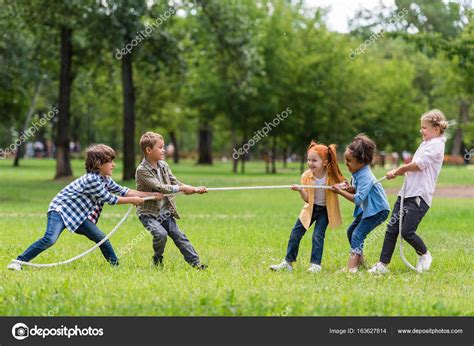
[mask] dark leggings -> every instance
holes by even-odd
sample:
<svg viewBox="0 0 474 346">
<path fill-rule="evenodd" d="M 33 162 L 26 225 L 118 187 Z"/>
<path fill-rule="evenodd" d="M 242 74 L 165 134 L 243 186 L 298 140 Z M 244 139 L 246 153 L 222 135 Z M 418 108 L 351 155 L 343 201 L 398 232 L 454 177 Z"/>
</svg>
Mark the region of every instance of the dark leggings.
<svg viewBox="0 0 474 346">
<path fill-rule="evenodd" d="M 425 203 L 421 197 L 404 198 L 404 210 L 402 228 L 402 238 L 413 247 L 418 255 L 422 255 L 427 252 L 427 248 L 421 238 L 416 233 L 417 227 L 430 207 Z M 386 231 L 382 251 L 380 257 L 380 262 L 387 264 L 390 263 L 395 247 L 399 233 L 399 221 L 400 197 L 398 197 L 393 210 L 391 218 Z"/>
</svg>

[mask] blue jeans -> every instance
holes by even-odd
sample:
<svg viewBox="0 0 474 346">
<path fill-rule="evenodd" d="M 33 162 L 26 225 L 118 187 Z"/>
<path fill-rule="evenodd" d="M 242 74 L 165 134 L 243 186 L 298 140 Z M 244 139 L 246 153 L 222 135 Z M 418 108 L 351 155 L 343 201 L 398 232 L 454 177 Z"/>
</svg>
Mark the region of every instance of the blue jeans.
<svg viewBox="0 0 474 346">
<path fill-rule="evenodd" d="M 52 211 L 47 214 L 47 225 L 46 232 L 43 237 L 28 247 L 17 259 L 23 261 L 28 262 L 53 245 L 57 240 L 65 227 L 64 223 L 59 213 L 54 211 Z M 75 233 L 84 235 L 88 238 L 96 243 L 100 241 L 106 236 L 94 223 L 87 219 L 78 228 Z M 107 261 L 114 265 L 118 265 L 118 259 L 109 240 L 100 245 L 100 249 Z"/>
<path fill-rule="evenodd" d="M 316 221 L 316 224 L 314 228 L 312 239 L 311 263 L 320 265 L 322 258 L 324 244 L 325 232 L 329 222 L 326 207 L 314 205 L 310 226 Z M 291 232 L 289 241 L 288 242 L 287 253 L 285 259 L 288 262 L 295 262 L 297 258 L 300 242 L 306 230 L 298 218 Z"/>
<path fill-rule="evenodd" d="M 388 210 L 383 210 L 372 216 L 366 218 L 362 218 L 362 213 L 358 215 L 349 227 L 347 233 L 348 239 L 351 247 L 350 254 L 356 254 L 361 255 L 363 252 L 363 248 L 365 239 L 370 232 L 387 219 L 389 212 Z"/>
</svg>

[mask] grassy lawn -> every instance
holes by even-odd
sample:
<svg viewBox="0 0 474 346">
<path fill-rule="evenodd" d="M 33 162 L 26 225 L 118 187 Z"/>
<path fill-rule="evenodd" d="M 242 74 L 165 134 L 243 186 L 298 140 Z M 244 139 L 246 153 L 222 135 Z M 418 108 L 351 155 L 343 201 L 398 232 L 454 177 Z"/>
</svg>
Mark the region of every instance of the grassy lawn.
<svg viewBox="0 0 474 346">
<path fill-rule="evenodd" d="M 303 204 L 298 194 L 289 190 L 212 192 L 206 195 L 178 196 L 177 201 L 182 218 L 179 223 L 210 270 L 198 273 L 187 265 L 170 239 L 167 244 L 164 269 L 158 270 L 151 265 L 151 236 L 145 232 L 136 216 L 131 216 L 111 240 L 121 260 L 119 268 L 110 268 L 98 250 L 71 265 L 41 269 L 27 268 L 21 272 L 11 272 L 4 267 L 44 233 L 47 207 L 51 199 L 68 181 L 53 182 L 54 161 L 30 161 L 22 161 L 20 168 L 14 169 L 9 161 L 0 161 L 0 315 L 51 315 L 62 316 L 85 315 L 95 316 L 114 315 L 225 315 L 293 316 L 306 315 L 339 316 L 363 315 L 416 316 L 474 315 L 473 259 L 474 245 L 474 199 L 435 198 L 431 209 L 419 227 L 419 231 L 435 258 L 430 272 L 419 276 L 405 268 L 398 255 L 398 245 L 388 276 L 374 277 L 365 272 L 353 276 L 337 272 L 347 262 L 349 247 L 344 231 L 352 220 L 353 205 L 341 199 L 344 224 L 336 230 L 327 229 L 322 272 L 316 275 L 307 273 L 312 238 L 306 234 L 301 245 L 298 265 L 292 273 L 273 273 L 268 270 L 269 265 L 280 261 L 284 257 L 289 234 Z M 248 163 L 246 175 L 230 174 L 230 164 L 219 163 L 212 167 L 197 167 L 190 163 L 171 166 L 178 178 L 187 183 L 212 187 L 289 184 L 299 182 L 299 164 L 293 164 L 276 175 L 264 175 L 263 163 Z M 70 258 L 94 245 L 84 237 L 64 231 L 57 244 L 32 261 L 40 263 L 54 262 Z M 439 180 L 439 186 L 474 185 L 473 171 L 462 167 L 444 167 Z M 128 206 L 106 206 L 98 226 L 108 234 L 126 211 Z M 371 264 L 377 261 L 383 239 L 383 231 L 368 236 L 366 254 Z M 78 160 L 72 163 L 77 177 L 83 172 L 83 162 Z M 413 264 L 417 258 L 407 244 L 404 251 Z M 383 182 L 386 187 L 400 187 L 402 180 Z M 121 176 L 119 163 L 114 174 L 118 181 Z M 385 171 L 376 168 L 375 173 L 379 178 Z M 392 206 L 396 197 L 390 194 L 389 199 Z"/>
</svg>

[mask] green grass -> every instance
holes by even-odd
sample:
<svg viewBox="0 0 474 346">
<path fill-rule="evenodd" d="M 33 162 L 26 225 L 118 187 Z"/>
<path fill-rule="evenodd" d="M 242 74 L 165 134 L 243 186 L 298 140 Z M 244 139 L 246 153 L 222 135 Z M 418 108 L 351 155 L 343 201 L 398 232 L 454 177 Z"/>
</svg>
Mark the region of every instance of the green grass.
<svg viewBox="0 0 474 346">
<path fill-rule="evenodd" d="M 51 199 L 67 182 L 53 182 L 54 161 L 22 161 L 20 169 L 11 167 L 11 161 L 0 161 L 0 315 L 57 316 L 87 315 L 92 316 L 115 315 L 256 315 L 261 316 L 284 315 L 352 316 L 358 315 L 411 316 L 474 315 L 473 258 L 474 243 L 473 222 L 474 199 L 435 198 L 433 206 L 419 227 L 419 232 L 427 243 L 434 257 L 432 271 L 419 276 L 404 267 L 396 251 L 389 276 L 373 277 L 365 272 L 350 276 L 337 272 L 347 262 L 349 246 L 344 231 L 351 221 L 353 207 L 349 202 L 341 200 L 344 224 L 335 230 L 327 229 L 322 273 L 315 275 L 306 274 L 312 238 L 307 234 L 302 241 L 298 265 L 293 273 L 271 273 L 267 266 L 284 258 L 289 233 L 303 205 L 297 193 L 285 190 L 214 192 L 200 196 L 178 196 L 178 207 L 182 216 L 179 225 L 191 240 L 204 262 L 209 264 L 209 270 L 200 273 L 187 266 L 171 240 L 167 244 L 164 270 L 159 270 L 151 266 L 151 239 L 135 216 L 131 216 L 111 240 L 116 251 L 122 254 L 119 268 L 111 268 L 97 251 L 70 265 L 43 269 L 28 268 L 18 273 L 4 269 L 8 262 L 44 233 L 47 207 Z M 275 175 L 264 175 L 262 163 L 248 163 L 246 175 L 231 175 L 229 164 L 218 163 L 213 167 L 197 167 L 190 163 L 173 166 L 174 173 L 185 183 L 212 187 L 227 186 L 290 184 L 299 182 L 299 165 L 295 164 Z M 83 237 L 65 231 L 54 246 L 33 261 L 40 263 L 54 262 L 72 257 L 94 245 Z M 440 185 L 474 185 L 472 172 L 463 167 L 444 167 L 440 179 Z M 126 212 L 128 206 L 106 206 L 99 225 L 107 234 Z M 377 260 L 383 239 L 382 233 L 367 240 L 366 254 L 371 264 Z M 81 161 L 73 161 L 73 168 L 77 176 L 83 172 Z M 410 247 L 406 245 L 406 256 L 415 263 L 415 255 Z M 400 187 L 401 179 L 383 183 L 388 187 Z M 118 181 L 121 175 L 120 163 L 114 174 Z M 376 169 L 375 176 L 382 176 L 383 170 Z M 395 196 L 390 195 L 390 205 L 394 203 Z"/>
</svg>

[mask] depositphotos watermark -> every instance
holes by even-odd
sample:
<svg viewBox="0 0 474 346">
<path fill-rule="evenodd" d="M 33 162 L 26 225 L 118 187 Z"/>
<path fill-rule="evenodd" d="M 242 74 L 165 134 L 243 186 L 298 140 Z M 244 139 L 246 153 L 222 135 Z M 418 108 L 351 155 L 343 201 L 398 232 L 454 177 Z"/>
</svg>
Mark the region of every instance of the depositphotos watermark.
<svg viewBox="0 0 474 346">
<path fill-rule="evenodd" d="M 292 110 L 288 107 L 284 111 L 276 115 L 274 119 L 270 122 L 265 122 L 265 126 L 261 130 L 254 132 L 254 136 L 250 139 L 241 147 L 238 150 L 234 148 L 234 151 L 232 155 L 233 159 L 237 160 L 241 156 L 248 153 L 251 147 L 252 147 L 257 143 L 263 138 L 267 137 L 271 130 L 276 127 L 291 114 L 292 114 Z"/>
<path fill-rule="evenodd" d="M 466 149 L 465 148 L 465 153 L 464 158 L 466 161 L 470 161 L 474 155 L 474 148 L 469 151 Z"/>
<path fill-rule="evenodd" d="M 52 336 L 53 337 L 65 337 L 69 338 L 74 337 L 100 337 L 104 335 L 103 328 L 91 328 L 93 327 L 82 328 L 77 325 L 71 328 L 67 327 L 63 325 L 57 328 L 40 328 L 36 325 L 30 329 L 25 323 L 16 323 L 12 328 L 11 332 L 13 337 L 18 340 L 23 340 L 31 336 L 32 337 L 36 336 L 44 338 Z"/>
<path fill-rule="evenodd" d="M 40 128 L 44 126 L 59 113 L 57 108 L 53 107 L 53 109 L 46 114 L 38 121 L 33 121 L 31 126 L 20 135 L 9 147 L 4 149 L 0 149 L 0 159 L 4 159 L 15 152 L 19 146 L 20 146 L 24 143 L 36 133 Z"/>
<path fill-rule="evenodd" d="M 169 7 L 169 9 L 162 14 L 150 24 L 146 25 L 144 30 L 140 30 L 135 37 L 120 50 L 117 48 L 115 56 L 116 59 L 121 60 L 123 56 L 124 56 L 132 52 L 133 48 L 146 39 L 150 37 L 154 30 L 155 30 L 169 18 L 176 13 L 175 7 Z"/>
<path fill-rule="evenodd" d="M 146 226 L 145 229 L 141 229 L 140 233 L 130 241 L 123 247 L 119 248 L 117 252 L 118 256 L 121 257 L 131 252 L 134 247 L 144 238 L 148 236 L 150 233 L 153 237 L 154 230 L 150 227 Z M 156 220 L 160 225 L 167 219 L 172 216 L 171 212 L 167 210 L 163 215 L 159 215 L 157 219 Z"/>
<path fill-rule="evenodd" d="M 357 56 L 365 53 L 365 50 L 378 40 L 380 37 L 384 37 L 387 28 L 386 24 L 382 24 L 383 28 L 380 31 L 369 36 L 369 38 L 359 45 L 359 47 L 354 50 L 352 49 L 350 50 L 349 59 L 356 60 Z M 407 8 L 404 8 L 396 14 L 390 18 L 389 23 L 393 25 L 403 19 L 408 12 Z"/>
</svg>

